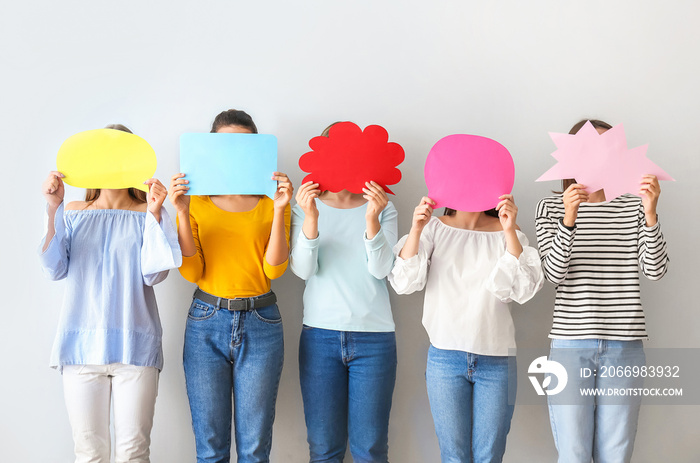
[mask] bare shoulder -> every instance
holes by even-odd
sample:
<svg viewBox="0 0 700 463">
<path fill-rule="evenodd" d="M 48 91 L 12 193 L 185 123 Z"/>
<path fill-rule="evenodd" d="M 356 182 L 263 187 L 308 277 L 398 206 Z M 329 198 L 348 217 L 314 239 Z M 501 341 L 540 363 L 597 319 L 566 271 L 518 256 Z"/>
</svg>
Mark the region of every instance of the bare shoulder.
<svg viewBox="0 0 700 463">
<path fill-rule="evenodd" d="M 139 212 L 147 212 L 148 208 L 148 206 L 146 202 L 142 202 L 144 203 L 140 203 L 134 207 L 135 210 Z"/>
<path fill-rule="evenodd" d="M 90 204 L 89 202 L 83 201 L 72 201 L 66 205 L 65 210 L 82 210 L 87 208 Z"/>
</svg>

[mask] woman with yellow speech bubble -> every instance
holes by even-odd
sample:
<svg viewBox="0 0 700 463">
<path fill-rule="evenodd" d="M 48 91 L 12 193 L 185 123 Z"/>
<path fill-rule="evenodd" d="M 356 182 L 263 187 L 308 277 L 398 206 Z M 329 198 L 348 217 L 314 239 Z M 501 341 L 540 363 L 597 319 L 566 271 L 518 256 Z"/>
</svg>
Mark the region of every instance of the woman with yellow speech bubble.
<svg viewBox="0 0 700 463">
<path fill-rule="evenodd" d="M 170 198 L 177 212 L 179 241 L 183 251 L 183 262 L 179 272 L 188 280 L 198 285 L 189 310 L 185 335 L 183 360 L 198 462 L 228 462 L 230 458 L 231 423 L 233 417 L 238 462 L 269 462 L 276 400 L 283 363 L 283 333 L 281 316 L 276 303 L 276 296 L 271 290 L 271 280 L 280 277 L 286 269 L 289 250 L 290 202 L 293 186 L 285 174 L 275 171 L 271 178 L 279 183 L 273 199 L 256 195 L 187 196 L 188 182 L 185 173 L 175 174 L 171 179 Z M 214 120 L 211 133 L 258 133 L 251 117 L 243 111 L 230 110 L 220 113 Z"/>
<path fill-rule="evenodd" d="M 148 193 L 135 189 L 87 189 L 85 201 L 76 201 L 64 206 L 63 173 L 53 171 L 43 184 L 42 191 L 47 201 L 48 227 L 42 243 L 40 257 L 44 273 L 52 280 L 66 279 L 66 291 L 50 365 L 62 371 L 65 399 L 75 444 L 76 462 L 109 462 L 111 453 L 110 408 L 111 402 L 114 419 L 116 461 L 148 462 L 151 431 L 160 370 L 163 366 L 162 333 L 153 287 L 166 278 L 169 269 L 179 267 L 181 258 L 176 232 L 162 204 L 167 196 L 167 189 L 155 178 L 147 179 Z M 115 125 L 107 128 L 131 132 L 126 127 Z"/>
</svg>

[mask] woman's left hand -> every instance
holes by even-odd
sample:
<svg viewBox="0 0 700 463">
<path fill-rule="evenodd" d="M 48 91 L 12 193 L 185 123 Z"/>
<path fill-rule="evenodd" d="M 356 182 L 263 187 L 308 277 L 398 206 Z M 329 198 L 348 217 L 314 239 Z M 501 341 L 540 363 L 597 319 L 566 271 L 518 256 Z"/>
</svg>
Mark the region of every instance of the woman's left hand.
<svg viewBox="0 0 700 463">
<path fill-rule="evenodd" d="M 149 190 L 147 196 L 147 205 L 148 211 L 152 213 L 156 219 L 157 222 L 160 222 L 161 215 L 160 213 L 162 205 L 167 196 L 167 189 L 157 178 L 152 178 L 143 183 L 149 186 Z"/>
<path fill-rule="evenodd" d="M 657 213 L 656 210 L 661 190 L 658 178 L 654 175 L 644 175 L 641 180 L 639 193 L 641 196 L 647 222 L 647 226 L 655 226 Z"/>
<path fill-rule="evenodd" d="M 518 209 L 514 202 L 513 195 L 509 194 L 499 196 L 500 201 L 496 207 L 498 213 L 499 219 L 504 231 L 510 230 L 514 230 L 517 228 L 516 221 Z"/>
<path fill-rule="evenodd" d="M 366 188 L 362 188 L 364 193 L 363 197 L 368 201 L 366 215 L 367 219 L 376 219 L 388 204 L 388 196 L 382 187 L 377 183 L 373 181 L 365 182 Z"/>
<path fill-rule="evenodd" d="M 278 185 L 277 190 L 274 197 L 274 208 L 284 209 L 289 203 L 293 195 L 294 188 L 291 182 L 286 174 L 279 172 L 274 172 L 272 179 L 277 181 Z"/>
</svg>

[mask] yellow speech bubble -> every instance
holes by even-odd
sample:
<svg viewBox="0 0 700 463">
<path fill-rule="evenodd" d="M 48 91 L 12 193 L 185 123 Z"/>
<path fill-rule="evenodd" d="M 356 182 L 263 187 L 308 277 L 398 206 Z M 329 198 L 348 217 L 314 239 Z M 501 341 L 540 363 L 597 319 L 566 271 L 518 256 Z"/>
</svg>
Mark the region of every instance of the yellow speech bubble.
<svg viewBox="0 0 700 463">
<path fill-rule="evenodd" d="M 57 157 L 57 169 L 65 175 L 64 181 L 70 185 L 81 188 L 102 189 L 114 189 L 135 188 L 148 192 L 148 187 L 142 183 L 154 175 L 157 165 L 155 151 L 142 137 L 126 132 L 113 129 L 95 129 L 75 134 L 66 140 L 60 148 Z"/>
</svg>

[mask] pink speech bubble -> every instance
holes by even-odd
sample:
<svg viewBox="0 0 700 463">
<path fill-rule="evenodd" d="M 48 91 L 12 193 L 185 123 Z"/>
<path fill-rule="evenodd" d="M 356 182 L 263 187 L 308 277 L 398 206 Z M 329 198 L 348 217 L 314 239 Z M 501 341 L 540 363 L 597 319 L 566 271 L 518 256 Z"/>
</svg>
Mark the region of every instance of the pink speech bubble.
<svg viewBox="0 0 700 463">
<path fill-rule="evenodd" d="M 427 158 L 424 171 L 429 197 L 437 203 L 436 207 L 447 207 L 458 210 L 472 212 L 484 211 L 494 208 L 499 202 L 499 196 L 511 193 L 514 182 L 514 165 L 512 157 L 505 147 L 492 139 L 474 135 L 456 134 L 442 138 L 432 148 Z"/>
<path fill-rule="evenodd" d="M 657 175 L 658 180 L 675 181 L 670 175 L 646 157 L 647 145 L 628 149 L 626 138 L 622 123 L 600 134 L 588 120 L 575 135 L 556 133 L 549 133 L 558 149 L 552 155 L 558 162 L 535 181 L 543 181 L 574 178 L 578 183 L 585 185 L 588 193 L 604 190 L 606 200 L 611 200 L 626 193 L 630 193 L 639 196 L 640 181 L 645 174 Z"/>
</svg>

